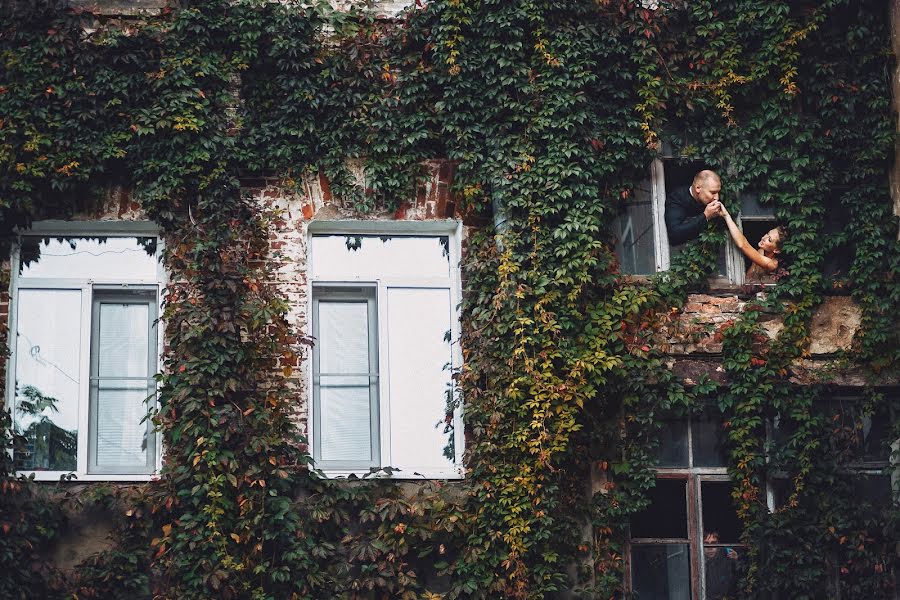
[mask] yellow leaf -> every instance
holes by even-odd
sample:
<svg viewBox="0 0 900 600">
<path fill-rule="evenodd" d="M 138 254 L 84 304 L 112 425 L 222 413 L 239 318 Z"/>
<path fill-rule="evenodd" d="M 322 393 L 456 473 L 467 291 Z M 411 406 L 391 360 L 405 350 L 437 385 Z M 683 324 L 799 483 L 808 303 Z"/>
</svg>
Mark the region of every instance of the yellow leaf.
<svg viewBox="0 0 900 600">
<path fill-rule="evenodd" d="M 282 372 L 285 377 L 290 377 L 293 371 L 291 366 L 285 366 L 282 371 Z"/>
<path fill-rule="evenodd" d="M 240 539 L 239 535 L 235 533 L 231 533 L 230 536 L 235 542 L 240 543 Z"/>
<path fill-rule="evenodd" d="M 201 459 L 201 455 L 196 455 L 193 460 L 193 466 L 196 466 L 199 462 Z"/>
</svg>

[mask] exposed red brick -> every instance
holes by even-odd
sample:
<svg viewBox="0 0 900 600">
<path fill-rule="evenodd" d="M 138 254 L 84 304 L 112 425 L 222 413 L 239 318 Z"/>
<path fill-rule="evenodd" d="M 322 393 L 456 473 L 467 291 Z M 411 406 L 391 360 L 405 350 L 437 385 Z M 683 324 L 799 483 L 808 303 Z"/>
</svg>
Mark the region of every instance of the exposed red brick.
<svg viewBox="0 0 900 600">
<path fill-rule="evenodd" d="M 302 212 L 304 219 L 309 220 L 313 218 L 314 214 L 314 210 L 312 204 L 304 204 L 302 208 Z"/>
<path fill-rule="evenodd" d="M 323 198 L 324 203 L 331 203 L 332 199 L 332 194 L 330 188 L 330 184 L 325 174 L 321 171 L 319 171 L 319 181 L 322 192 Z"/>
</svg>

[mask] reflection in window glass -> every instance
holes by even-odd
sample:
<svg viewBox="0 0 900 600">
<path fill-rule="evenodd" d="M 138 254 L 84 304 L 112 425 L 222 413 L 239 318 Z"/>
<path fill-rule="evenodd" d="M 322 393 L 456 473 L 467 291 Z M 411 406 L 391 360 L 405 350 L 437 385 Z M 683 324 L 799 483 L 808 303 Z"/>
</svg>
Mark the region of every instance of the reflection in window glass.
<svg viewBox="0 0 900 600">
<path fill-rule="evenodd" d="M 680 479 L 658 479 L 655 486 L 648 493 L 650 504 L 645 510 L 633 516 L 631 520 L 631 538 L 683 539 L 687 539 L 687 519 L 686 480 Z"/>
<path fill-rule="evenodd" d="M 374 281 L 382 279 L 415 277 L 438 278 L 448 278 L 450 273 L 449 252 L 449 239 L 445 236 L 424 237 L 384 236 L 323 235 L 313 237 L 311 243 L 312 270 L 314 278 L 331 281 L 358 280 Z"/>
<path fill-rule="evenodd" d="M 712 409 L 692 418 L 692 435 L 693 467 L 727 467 L 727 450 L 726 446 L 727 432 L 724 427 L 724 423 L 718 415 L 711 414 Z"/>
<path fill-rule="evenodd" d="M 659 445 L 655 451 L 658 467 L 688 467 L 688 438 L 687 431 L 688 425 L 685 419 L 664 421 L 659 434 Z"/>
<path fill-rule="evenodd" d="M 81 292 L 77 290 L 59 290 L 30 289 L 19 291 L 17 308 L 15 381 L 16 395 L 16 430 L 25 439 L 25 447 L 16 449 L 17 470 L 48 470 L 73 471 L 76 467 L 79 389 L 81 381 L 79 372 L 81 340 Z"/>
<path fill-rule="evenodd" d="M 156 237 L 140 237 L 42 238 L 34 236 L 24 236 L 20 249 L 20 278 L 56 278 L 130 280 L 157 280 Z"/>
<path fill-rule="evenodd" d="M 653 212 L 651 186 L 649 179 L 638 185 L 615 221 L 614 226 L 614 233 L 616 237 L 616 253 L 620 262 L 620 271 L 625 274 L 648 275 L 656 272 L 655 253 L 655 238 L 653 226 Z"/>
<path fill-rule="evenodd" d="M 690 557 L 688 544 L 637 544 L 632 546 L 631 563 L 634 598 L 641 600 L 690 600 Z"/>
</svg>

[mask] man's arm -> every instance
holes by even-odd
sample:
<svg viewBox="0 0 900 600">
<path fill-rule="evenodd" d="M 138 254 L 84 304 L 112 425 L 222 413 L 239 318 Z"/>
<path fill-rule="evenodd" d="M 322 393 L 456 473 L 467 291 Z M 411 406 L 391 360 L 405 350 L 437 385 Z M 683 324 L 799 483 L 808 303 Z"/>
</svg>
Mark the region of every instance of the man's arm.
<svg viewBox="0 0 900 600">
<path fill-rule="evenodd" d="M 698 237 L 701 232 L 705 230 L 707 223 L 706 216 L 702 213 L 695 215 L 689 215 L 683 206 L 677 203 L 666 201 L 664 219 L 666 225 L 669 243 L 672 245 L 678 245 L 690 240 Z"/>
</svg>

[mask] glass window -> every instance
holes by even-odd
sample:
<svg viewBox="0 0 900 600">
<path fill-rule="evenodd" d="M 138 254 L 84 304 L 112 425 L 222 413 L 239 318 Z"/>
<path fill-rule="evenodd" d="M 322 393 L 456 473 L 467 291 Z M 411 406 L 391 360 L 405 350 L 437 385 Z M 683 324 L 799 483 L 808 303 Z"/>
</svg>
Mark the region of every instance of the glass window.
<svg viewBox="0 0 900 600">
<path fill-rule="evenodd" d="M 620 271 L 625 274 L 650 275 L 656 272 L 655 240 L 652 192 L 650 180 L 646 180 L 637 186 L 626 202 L 614 224 L 614 230 L 616 245 L 616 252 L 620 262 Z"/>
<path fill-rule="evenodd" d="M 457 300 L 451 266 L 452 236 L 314 235 L 311 239 L 311 271 L 313 275 L 313 372 L 312 442 L 315 464 L 326 472 L 339 475 L 380 470 L 398 477 L 450 477 L 458 475 L 454 428 L 458 416 L 447 408 L 452 407 L 454 354 L 452 346 Z"/>
<path fill-rule="evenodd" d="M 18 470 L 75 471 L 78 446 L 79 398 L 81 383 L 81 290 L 49 289 L 20 289 L 15 301 L 17 313 L 15 356 L 16 429 L 24 438 L 26 444 L 15 453 Z"/>
<path fill-rule="evenodd" d="M 157 280 L 156 237 L 47 237 L 23 236 L 20 250 L 20 278 L 115 279 L 144 279 L 153 281 Z"/>
<path fill-rule="evenodd" d="M 727 432 L 721 419 L 714 408 L 711 407 L 701 415 L 691 417 L 691 432 L 693 465 L 699 467 L 727 467 Z"/>
<path fill-rule="evenodd" d="M 375 300 L 374 288 L 350 288 L 346 289 L 316 289 L 314 299 L 314 334 L 316 341 L 313 354 L 314 378 L 315 428 L 317 432 L 314 455 L 320 467 L 365 465 L 374 467 L 377 463 L 378 447 L 378 377 Z"/>
<path fill-rule="evenodd" d="M 89 473 L 152 473 L 155 466 L 155 456 L 152 450 L 153 431 L 147 415 L 155 405 L 156 341 L 156 291 L 134 291 L 100 292 L 94 293 L 90 395 L 90 448 Z"/>
<path fill-rule="evenodd" d="M 690 546 L 686 543 L 671 544 L 642 544 L 632 546 L 631 565 L 634 597 L 643 600 L 691 600 Z"/>
<path fill-rule="evenodd" d="M 650 506 L 631 518 L 630 588 L 636 598 L 691 598 L 711 600 L 729 597 L 740 579 L 746 550 L 741 542 L 742 524 L 736 513 L 732 499 L 733 485 L 728 479 L 726 446 L 727 434 L 717 407 L 708 404 L 701 413 L 665 421 L 662 429 L 658 456 L 656 485 L 648 493 Z"/>
<path fill-rule="evenodd" d="M 158 298 L 157 238 L 153 237 L 102 236 L 60 237 L 23 236 L 16 248 L 17 265 L 12 298 L 12 321 L 15 333 L 12 362 L 14 366 L 15 429 L 20 438 L 13 453 L 18 471 L 35 472 L 40 479 L 57 479 L 61 474 L 74 473 L 78 476 L 147 475 L 154 471 L 157 460 L 156 439 L 148 414 L 155 406 L 158 341 L 156 326 Z"/>
</svg>

